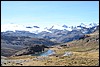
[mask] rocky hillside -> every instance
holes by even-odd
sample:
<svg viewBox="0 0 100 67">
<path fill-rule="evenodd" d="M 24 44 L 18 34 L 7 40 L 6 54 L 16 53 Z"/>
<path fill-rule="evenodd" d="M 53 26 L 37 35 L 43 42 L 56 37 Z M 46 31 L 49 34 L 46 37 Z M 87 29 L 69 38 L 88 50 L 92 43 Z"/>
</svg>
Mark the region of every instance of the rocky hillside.
<svg viewBox="0 0 100 67">
<path fill-rule="evenodd" d="M 80 38 L 80 40 L 71 41 L 71 42 L 64 43 L 57 45 L 53 46 L 50 48 L 48 49 L 55 51 L 55 54 L 50 56 L 33 56 L 25 55 L 20 55 L 22 54 L 24 53 L 24 50 L 25 50 L 26 53 L 31 52 L 27 50 L 29 49 L 30 51 L 30 48 L 25 49 L 21 51 L 20 51 L 15 54 L 17 54 L 22 56 L 12 56 L 8 58 L 6 58 L 2 56 L 1 63 L 2 66 L 99 66 L 99 35 L 98 31 L 100 30 L 96 30 L 94 33 L 85 35 L 84 37 Z"/>
<path fill-rule="evenodd" d="M 76 40 L 71 42 L 65 43 L 63 44 L 67 45 L 64 47 L 71 47 L 71 49 L 69 50 L 75 51 L 91 51 L 91 50 L 95 51 L 99 51 L 99 32 L 98 31 L 100 30 L 96 30 L 96 31 L 90 34 L 86 34 L 83 38 L 80 38 L 80 40 Z M 81 49 L 76 49 L 79 48 Z M 74 50 L 73 49 L 74 47 Z"/>
<path fill-rule="evenodd" d="M 77 46 L 80 47 L 78 46 L 83 46 L 79 48 L 82 48 L 88 46 L 92 49 L 93 48 L 96 46 L 97 47 L 99 43 L 99 26 L 97 26 L 89 28 L 85 28 L 81 26 L 82 29 L 81 30 L 83 29 L 89 32 L 90 30 L 91 32 L 87 34 L 83 34 L 82 31 L 81 31 L 77 29 L 75 31 L 75 29 L 71 31 L 63 30 L 59 30 L 51 28 L 53 29 L 48 29 L 52 31 L 52 33 L 51 33 L 44 31 L 40 32 L 42 33 L 38 33 L 38 37 L 40 38 L 35 38 L 31 37 L 24 35 L 26 36 L 18 36 L 10 35 L 14 32 L 10 32 L 8 33 L 9 32 L 4 33 L 6 32 L 1 33 L 1 55 L 4 56 L 10 56 L 17 52 L 26 48 L 30 46 L 39 45 L 51 46 L 59 44 L 59 42 L 63 44 L 64 44 L 64 42 L 68 47 L 71 46 L 75 46 L 73 47 Z M 20 32 L 21 34 L 21 31 L 17 31 L 18 33 Z M 70 43 L 68 43 L 66 44 L 66 42 L 68 42 Z M 28 34 L 30 34 L 29 31 Z M 71 42 L 68 41 L 73 41 Z"/>
<path fill-rule="evenodd" d="M 40 38 L 32 38 L 23 36 L 17 37 L 19 36 L 13 36 L 5 35 L 1 35 L 1 55 L 4 56 L 10 56 L 19 51 L 27 47 L 36 45 L 40 45 L 51 46 L 57 44 L 57 43 L 50 41 L 46 39 Z"/>
<path fill-rule="evenodd" d="M 19 51 L 12 55 L 13 56 L 17 56 L 28 55 L 38 53 L 45 51 L 45 48 L 49 48 L 47 46 L 43 45 L 33 45 L 35 46 L 30 46 L 23 49 Z"/>
</svg>

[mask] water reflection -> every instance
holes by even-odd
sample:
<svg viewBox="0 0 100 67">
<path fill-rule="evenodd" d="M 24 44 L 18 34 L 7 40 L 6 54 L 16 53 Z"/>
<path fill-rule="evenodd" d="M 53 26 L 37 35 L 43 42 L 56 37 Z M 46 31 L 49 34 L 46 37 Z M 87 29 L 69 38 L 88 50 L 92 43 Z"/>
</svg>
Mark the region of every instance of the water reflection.
<svg viewBox="0 0 100 67">
<path fill-rule="evenodd" d="M 48 50 L 41 53 L 37 54 L 32 54 L 32 56 L 48 56 L 56 53 L 52 50 Z"/>
<path fill-rule="evenodd" d="M 41 56 L 48 56 L 56 53 L 52 50 L 49 50 L 45 52 L 40 55 Z"/>
</svg>

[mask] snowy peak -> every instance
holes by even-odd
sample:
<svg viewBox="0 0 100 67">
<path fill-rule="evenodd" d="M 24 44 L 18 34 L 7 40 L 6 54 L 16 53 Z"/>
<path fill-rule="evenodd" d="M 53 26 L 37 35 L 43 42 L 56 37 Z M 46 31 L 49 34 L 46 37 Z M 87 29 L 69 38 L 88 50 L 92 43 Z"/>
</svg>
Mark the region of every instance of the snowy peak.
<svg viewBox="0 0 100 67">
<path fill-rule="evenodd" d="M 35 26 L 29 25 L 31 26 L 27 25 L 17 24 L 4 24 L 2 25 L 1 26 L 1 32 L 12 31 L 16 32 L 15 31 L 17 30 L 22 31 L 28 31 L 32 33 L 36 33 L 36 34 L 43 31 L 51 32 L 49 31 L 43 27 L 38 26 L 34 25 Z"/>
<path fill-rule="evenodd" d="M 41 27 L 35 26 L 32 27 L 36 28 L 40 28 Z"/>
<path fill-rule="evenodd" d="M 29 26 L 27 27 L 25 28 L 33 28 Z"/>
<path fill-rule="evenodd" d="M 57 29 L 61 30 L 66 29 L 60 25 L 56 24 L 58 25 L 54 25 L 50 28 L 53 29 Z"/>
<path fill-rule="evenodd" d="M 64 25 L 61 27 L 68 28 L 68 26 L 66 25 Z"/>
<path fill-rule="evenodd" d="M 51 33 L 52 33 L 52 29 L 53 31 L 56 30 L 65 30 L 69 31 L 76 30 L 84 30 L 82 31 L 86 30 L 85 31 L 89 29 L 87 28 L 91 28 L 94 27 L 94 28 L 100 24 L 94 23 L 92 23 L 87 25 L 83 23 L 82 23 L 78 26 L 72 26 L 68 27 L 68 26 L 64 24 L 62 25 L 56 24 L 46 27 L 39 26 L 35 25 L 25 25 L 27 26 L 20 24 L 5 24 L 1 25 L 1 32 L 10 31 L 14 31 L 15 33 L 16 30 L 23 31 L 28 31 L 32 33 L 36 33 L 36 34 L 41 32 L 44 31 Z"/>
<path fill-rule="evenodd" d="M 87 25 L 86 25 L 82 23 L 81 23 L 80 27 L 84 27 L 89 28 L 94 27 L 99 25 L 96 23 L 91 23 Z"/>
<path fill-rule="evenodd" d="M 50 30 L 55 29 L 61 30 L 65 30 L 72 31 L 71 27 L 69 27 L 66 25 L 61 25 L 55 24 L 57 25 L 53 25 L 49 28 L 46 29 Z"/>
</svg>

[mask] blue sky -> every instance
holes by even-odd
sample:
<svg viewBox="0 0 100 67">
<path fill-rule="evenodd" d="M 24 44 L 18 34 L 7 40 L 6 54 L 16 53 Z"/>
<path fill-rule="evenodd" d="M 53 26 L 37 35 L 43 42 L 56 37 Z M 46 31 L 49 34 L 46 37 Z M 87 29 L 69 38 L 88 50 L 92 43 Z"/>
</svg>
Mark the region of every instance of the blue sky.
<svg viewBox="0 0 100 67">
<path fill-rule="evenodd" d="M 61 24 L 72 25 L 76 25 L 82 23 L 83 23 L 87 24 L 92 23 L 94 22 L 99 23 L 99 1 L 1 1 L 1 24 L 6 24 L 10 23 L 19 24 L 32 24 L 47 26 L 51 24 Z"/>
</svg>

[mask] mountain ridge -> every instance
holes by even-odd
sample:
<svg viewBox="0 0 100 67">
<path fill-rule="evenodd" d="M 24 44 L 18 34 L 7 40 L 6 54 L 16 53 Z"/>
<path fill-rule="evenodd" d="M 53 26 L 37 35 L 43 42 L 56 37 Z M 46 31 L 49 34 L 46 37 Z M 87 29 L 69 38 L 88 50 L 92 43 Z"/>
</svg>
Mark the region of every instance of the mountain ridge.
<svg viewBox="0 0 100 67">
<path fill-rule="evenodd" d="M 28 26 L 30 25 L 26 26 L 28 25 L 14 24 L 9 24 L 1 25 L 1 32 L 12 31 L 16 32 L 15 31 L 17 30 L 22 31 L 28 31 L 32 33 L 39 33 L 43 31 L 51 32 L 49 31 L 52 29 L 64 30 L 71 31 L 76 28 L 78 29 L 79 27 L 80 29 L 84 27 L 85 28 L 89 28 L 94 27 L 100 25 L 97 23 L 91 23 L 87 25 L 86 25 L 83 23 L 79 24 L 81 25 L 73 26 L 68 26 L 65 24 L 61 25 L 57 24 L 47 27 L 46 26 L 44 27 L 39 26 L 35 25 L 31 26 L 33 25 Z"/>
<path fill-rule="evenodd" d="M 54 25 L 49 28 L 47 27 L 45 27 L 43 31 L 43 28 L 42 30 L 41 29 L 42 28 L 38 26 L 34 26 L 36 27 L 36 31 L 34 31 L 35 33 L 30 32 L 30 30 L 29 31 L 21 30 L 23 31 L 19 30 L 15 30 L 15 31 L 16 32 L 12 31 L 1 32 L 2 35 L 17 36 L 24 36 L 28 37 L 26 36 L 33 38 L 42 38 L 47 39 L 53 41 L 60 42 L 58 43 L 63 42 L 68 42 L 73 40 L 77 40 L 82 37 L 86 34 L 92 33 L 96 31 L 97 28 L 99 28 L 99 25 L 95 23 L 91 24 L 89 24 L 88 28 L 87 25 L 86 25 L 82 23 L 81 25 L 77 26 L 74 27 L 74 26 L 69 27 L 64 24 L 63 26 L 58 25 Z M 30 29 L 32 29 L 32 26 L 28 26 L 28 29 L 26 30 Z M 39 29 L 40 30 L 42 31 L 40 31 L 39 33 Z M 71 30 L 66 30 L 69 29 Z"/>
</svg>

